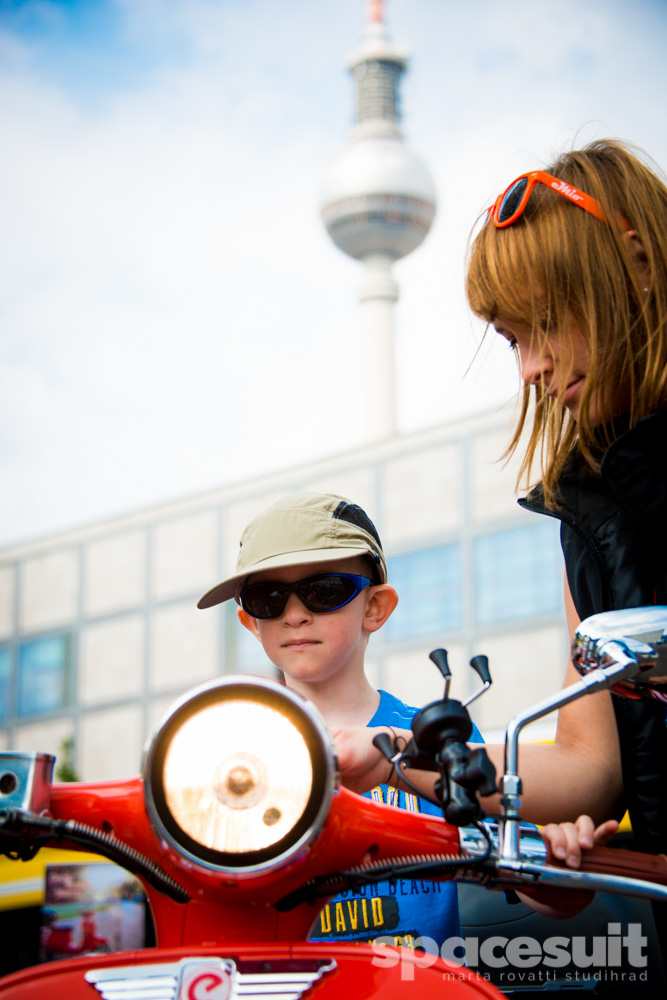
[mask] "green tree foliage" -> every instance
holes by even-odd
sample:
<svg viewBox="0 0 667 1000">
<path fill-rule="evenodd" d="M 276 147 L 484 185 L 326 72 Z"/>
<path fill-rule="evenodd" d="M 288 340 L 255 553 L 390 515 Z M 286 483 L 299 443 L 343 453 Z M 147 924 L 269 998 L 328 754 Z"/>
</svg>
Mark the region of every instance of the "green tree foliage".
<svg viewBox="0 0 667 1000">
<path fill-rule="evenodd" d="M 75 765 L 75 741 L 73 737 L 68 737 L 61 742 L 60 749 L 55 770 L 55 779 L 61 782 L 75 782 L 81 780 Z"/>
</svg>

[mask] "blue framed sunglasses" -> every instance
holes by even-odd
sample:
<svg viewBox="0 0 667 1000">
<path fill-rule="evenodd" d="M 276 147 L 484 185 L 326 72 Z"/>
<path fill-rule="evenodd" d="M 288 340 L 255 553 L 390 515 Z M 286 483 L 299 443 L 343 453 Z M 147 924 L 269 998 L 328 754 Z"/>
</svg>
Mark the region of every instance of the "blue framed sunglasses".
<svg viewBox="0 0 667 1000">
<path fill-rule="evenodd" d="M 340 573 L 324 573 L 291 584 L 274 581 L 264 581 L 249 585 L 240 592 L 239 603 L 245 612 L 256 619 L 271 619 L 279 617 L 284 611 L 290 593 L 295 593 L 308 610 L 315 613 L 325 613 L 344 607 L 373 582 L 369 578 L 359 575 Z"/>
</svg>

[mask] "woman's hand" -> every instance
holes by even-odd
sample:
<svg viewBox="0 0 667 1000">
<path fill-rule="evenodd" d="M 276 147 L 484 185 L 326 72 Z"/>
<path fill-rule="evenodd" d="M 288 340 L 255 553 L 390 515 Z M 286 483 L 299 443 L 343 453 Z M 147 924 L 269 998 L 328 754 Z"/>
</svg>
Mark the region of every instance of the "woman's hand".
<svg viewBox="0 0 667 1000">
<path fill-rule="evenodd" d="M 611 836 L 617 832 L 619 825 L 616 820 L 609 820 L 596 827 L 590 816 L 582 815 L 573 823 L 548 824 L 541 829 L 541 835 L 549 851 L 551 858 L 563 862 L 569 867 L 578 868 L 581 862 L 582 851 L 596 847 L 604 846 Z"/>
<path fill-rule="evenodd" d="M 617 830 L 619 825 L 616 820 L 610 820 L 596 827 L 590 816 L 582 815 L 573 823 L 549 824 L 543 827 L 540 832 L 547 847 L 550 861 L 556 860 L 566 863 L 569 867 L 578 868 L 581 862 L 582 851 L 596 847 L 602 847 Z M 578 914 L 592 902 L 595 894 L 592 890 L 574 890 L 551 887 L 541 887 L 533 890 L 522 889 L 518 894 L 522 901 L 537 912 L 554 919 L 564 919 Z"/>
</svg>

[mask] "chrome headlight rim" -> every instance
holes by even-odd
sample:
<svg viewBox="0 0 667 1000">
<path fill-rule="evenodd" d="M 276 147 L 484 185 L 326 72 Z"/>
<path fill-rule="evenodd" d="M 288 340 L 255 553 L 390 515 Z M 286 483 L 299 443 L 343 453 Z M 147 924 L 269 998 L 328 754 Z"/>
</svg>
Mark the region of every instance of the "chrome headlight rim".
<svg viewBox="0 0 667 1000">
<path fill-rule="evenodd" d="M 160 721 L 147 748 L 143 770 L 146 806 L 152 826 L 161 838 L 188 860 L 207 869 L 241 875 L 265 872 L 285 865 L 292 857 L 305 849 L 319 835 L 329 811 L 337 780 L 337 769 L 332 741 L 324 722 L 315 707 L 283 685 L 268 678 L 239 675 L 231 675 L 200 685 L 188 692 L 172 706 Z M 228 852 L 208 847 L 191 837 L 176 820 L 167 803 L 163 777 L 166 757 L 173 738 L 183 724 L 199 711 L 220 702 L 241 700 L 278 709 L 295 727 L 303 738 L 309 752 L 313 778 L 309 799 L 299 819 L 284 837 L 268 847 L 242 852 Z"/>
</svg>

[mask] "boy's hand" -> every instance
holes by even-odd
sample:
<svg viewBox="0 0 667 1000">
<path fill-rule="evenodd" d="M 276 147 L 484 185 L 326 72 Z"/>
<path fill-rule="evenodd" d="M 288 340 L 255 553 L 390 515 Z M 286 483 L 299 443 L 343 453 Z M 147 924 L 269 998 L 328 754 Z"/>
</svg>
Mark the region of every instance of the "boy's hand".
<svg viewBox="0 0 667 1000">
<path fill-rule="evenodd" d="M 373 737 L 381 732 L 388 732 L 387 727 L 340 727 L 332 730 L 342 780 L 344 785 L 354 792 L 362 793 L 378 785 L 387 783 L 390 773 L 390 764 L 372 744 Z"/>
<path fill-rule="evenodd" d="M 596 828 L 593 820 L 588 815 L 582 815 L 573 823 L 549 824 L 543 827 L 540 832 L 551 856 L 555 859 L 564 862 L 568 867 L 579 868 L 581 861 L 582 850 L 603 846 L 612 835 L 617 832 L 619 825 L 615 819 L 607 821 Z"/>
</svg>

